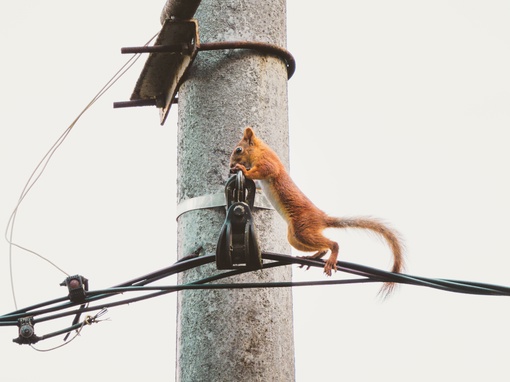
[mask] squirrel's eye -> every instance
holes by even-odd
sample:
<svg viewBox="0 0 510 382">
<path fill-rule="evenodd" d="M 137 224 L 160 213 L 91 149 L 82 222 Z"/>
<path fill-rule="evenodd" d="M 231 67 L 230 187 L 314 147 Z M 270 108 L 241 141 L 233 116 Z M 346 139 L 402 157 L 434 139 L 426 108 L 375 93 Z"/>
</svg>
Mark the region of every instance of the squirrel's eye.
<svg viewBox="0 0 510 382">
<path fill-rule="evenodd" d="M 243 148 L 242 147 L 238 147 L 235 149 L 235 152 L 236 154 L 240 154 L 243 150 Z"/>
</svg>

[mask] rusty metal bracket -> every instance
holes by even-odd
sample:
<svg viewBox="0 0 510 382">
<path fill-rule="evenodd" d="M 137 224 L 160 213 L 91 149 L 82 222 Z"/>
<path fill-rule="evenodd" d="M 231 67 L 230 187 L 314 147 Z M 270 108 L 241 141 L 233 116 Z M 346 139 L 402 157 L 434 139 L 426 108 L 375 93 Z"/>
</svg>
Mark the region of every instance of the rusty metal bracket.
<svg viewBox="0 0 510 382">
<path fill-rule="evenodd" d="M 148 58 L 133 91 L 130 101 L 114 103 L 114 108 L 138 106 L 157 106 L 160 110 L 160 121 L 162 125 L 165 121 L 183 78 L 191 65 L 198 51 L 198 25 L 196 20 L 173 20 L 167 19 L 164 24 L 153 46 L 122 48 L 121 52 L 126 54 L 133 53 L 150 53 Z"/>
<path fill-rule="evenodd" d="M 296 65 L 293 56 L 287 50 L 276 45 L 262 42 L 239 41 L 223 42 L 199 43 L 198 24 L 196 20 L 181 20 L 167 19 L 164 24 L 153 46 L 133 47 L 122 48 L 121 53 L 130 54 L 151 53 L 142 71 L 129 101 L 115 102 L 114 108 L 146 106 L 157 106 L 160 110 L 160 121 L 163 125 L 173 103 L 177 103 L 177 92 L 194 60 L 198 51 L 227 50 L 253 50 L 263 54 L 276 56 L 285 64 L 288 79 L 292 78 Z"/>
<path fill-rule="evenodd" d="M 275 56 L 282 60 L 286 67 L 287 71 L 287 78 L 290 79 L 294 73 L 296 68 L 295 60 L 291 53 L 285 49 L 273 44 L 263 42 L 243 41 L 230 41 L 228 42 L 221 42 L 201 43 L 198 47 L 198 51 L 227 50 L 253 50 L 263 54 L 266 54 Z"/>
</svg>

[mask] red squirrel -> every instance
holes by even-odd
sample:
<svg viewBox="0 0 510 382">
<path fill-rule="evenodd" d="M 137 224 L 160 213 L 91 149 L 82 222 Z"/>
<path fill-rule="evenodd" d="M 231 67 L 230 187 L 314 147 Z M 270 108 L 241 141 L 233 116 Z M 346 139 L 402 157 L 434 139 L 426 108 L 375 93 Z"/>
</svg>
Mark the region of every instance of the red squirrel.
<svg viewBox="0 0 510 382">
<path fill-rule="evenodd" d="M 295 184 L 277 155 L 269 146 L 256 136 L 251 127 L 246 127 L 243 137 L 234 150 L 230 158 L 230 167 L 232 172 L 242 171 L 246 178 L 260 181 L 264 192 L 274 207 L 288 224 L 288 241 L 297 250 L 305 252 L 317 252 L 308 258 L 319 259 L 326 255 L 329 249 L 331 253 L 325 264 L 324 273 L 329 276 L 338 269 L 336 265 L 339 249 L 338 243 L 331 240 L 324 236 L 322 232 L 327 228 L 359 228 L 372 230 L 385 238 L 393 253 L 394 259 L 392 272 L 401 272 L 404 268 L 403 247 L 396 232 L 378 221 L 370 218 L 339 218 L 329 216 L 313 204 Z M 394 289 L 394 283 L 386 282 L 380 291 L 387 295 Z"/>
</svg>

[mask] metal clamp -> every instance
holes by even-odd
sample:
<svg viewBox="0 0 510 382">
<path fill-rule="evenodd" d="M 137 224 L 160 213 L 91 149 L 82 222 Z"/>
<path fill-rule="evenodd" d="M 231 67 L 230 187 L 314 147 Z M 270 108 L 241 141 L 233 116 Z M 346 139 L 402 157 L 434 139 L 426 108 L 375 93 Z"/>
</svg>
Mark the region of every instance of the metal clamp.
<svg viewBox="0 0 510 382">
<path fill-rule="evenodd" d="M 87 297 L 87 292 L 89 288 L 88 280 L 84 276 L 78 275 L 74 275 L 66 278 L 59 286 L 67 286 L 69 292 L 68 297 L 71 302 L 77 303 L 81 303 L 79 311 L 76 314 L 71 325 L 75 325 L 79 322 L 82 311 L 86 307 L 85 301 Z M 68 332 L 64 338 L 64 342 L 69 338 L 70 332 Z"/>
<path fill-rule="evenodd" d="M 69 292 L 68 297 L 72 302 L 77 303 L 83 303 L 87 297 L 86 293 L 88 290 L 88 279 L 80 275 L 73 275 L 75 276 L 70 276 L 65 279 L 59 286 L 67 286 Z"/>
<path fill-rule="evenodd" d="M 182 215 L 190 211 L 205 209 L 218 208 L 227 206 L 227 198 L 225 192 L 219 192 L 221 193 L 207 194 L 182 200 L 176 207 L 176 220 Z M 256 192 L 254 205 L 251 209 L 274 210 L 274 208 L 262 192 Z"/>
<path fill-rule="evenodd" d="M 218 269 L 236 269 L 241 268 L 258 269 L 262 269 L 262 259 L 253 222 L 251 208 L 253 208 L 256 188 L 253 180 L 246 179 L 240 170 L 236 175 L 232 176 L 227 182 L 225 187 L 225 191 L 227 202 L 227 215 L 220 234 L 216 250 L 216 264 Z"/>
<path fill-rule="evenodd" d="M 35 334 L 33 320 L 33 316 L 21 318 L 18 321 L 19 332 L 18 330 L 19 336 L 12 341 L 19 344 L 33 344 L 38 342 L 41 338 L 36 335 Z"/>
</svg>

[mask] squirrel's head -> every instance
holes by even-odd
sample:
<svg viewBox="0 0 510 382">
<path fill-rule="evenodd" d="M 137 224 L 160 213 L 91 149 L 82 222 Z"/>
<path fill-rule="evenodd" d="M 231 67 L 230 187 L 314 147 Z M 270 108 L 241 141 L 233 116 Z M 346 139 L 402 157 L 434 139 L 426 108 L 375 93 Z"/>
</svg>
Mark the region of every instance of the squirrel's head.
<svg viewBox="0 0 510 382">
<path fill-rule="evenodd" d="M 252 166 L 251 160 L 252 152 L 258 141 L 252 128 L 247 126 L 244 131 L 243 137 L 236 147 L 231 155 L 230 160 L 230 168 L 232 168 L 237 164 L 242 164 L 249 170 Z"/>
</svg>

